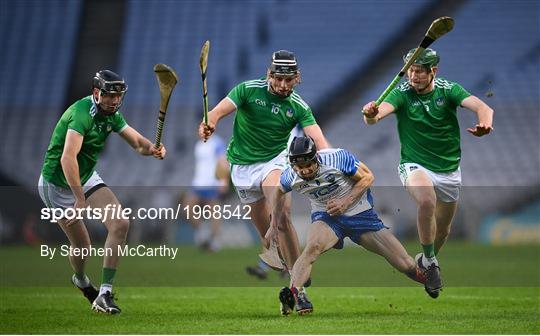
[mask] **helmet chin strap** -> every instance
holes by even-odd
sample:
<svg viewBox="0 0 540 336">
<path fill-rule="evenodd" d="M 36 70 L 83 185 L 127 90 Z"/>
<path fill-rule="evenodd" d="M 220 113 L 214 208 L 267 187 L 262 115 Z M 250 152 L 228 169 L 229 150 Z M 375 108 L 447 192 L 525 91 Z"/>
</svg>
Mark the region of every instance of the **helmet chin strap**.
<svg viewBox="0 0 540 336">
<path fill-rule="evenodd" d="M 110 112 L 106 111 L 101 107 L 102 103 L 102 92 L 100 89 L 98 92 L 98 97 L 97 101 L 94 97 L 94 95 L 92 95 L 92 98 L 99 112 L 103 114 L 112 114 L 117 112 L 121 106 L 122 105 L 123 97 L 122 98 L 122 99 L 116 108 L 114 108 L 114 111 Z M 107 105 L 104 106 L 111 107 L 113 106 Z"/>
<path fill-rule="evenodd" d="M 288 97 L 292 94 L 293 90 L 293 89 L 290 90 L 288 94 L 284 95 L 278 93 L 278 91 L 274 89 L 273 85 L 269 82 L 269 86 L 271 93 L 281 97 Z"/>
<path fill-rule="evenodd" d="M 100 105 L 101 101 L 101 91 L 99 91 L 97 101 L 94 95 L 92 93 L 92 100 L 97 109 L 98 114 L 99 113 L 103 113 L 104 112 Z"/>
</svg>

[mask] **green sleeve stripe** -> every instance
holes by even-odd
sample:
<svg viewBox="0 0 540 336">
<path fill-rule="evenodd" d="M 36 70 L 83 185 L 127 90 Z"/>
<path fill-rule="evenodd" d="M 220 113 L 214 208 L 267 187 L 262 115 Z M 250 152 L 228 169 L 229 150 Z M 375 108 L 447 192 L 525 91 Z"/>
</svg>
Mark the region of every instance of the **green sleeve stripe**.
<svg viewBox="0 0 540 336">
<path fill-rule="evenodd" d="M 266 84 L 267 82 L 266 80 L 262 80 L 258 79 L 256 80 L 250 80 L 245 82 L 245 85 L 256 84 Z"/>
<path fill-rule="evenodd" d="M 261 84 L 246 84 L 245 87 L 248 88 L 263 88 L 267 86 L 267 83 L 263 83 Z"/>
<path fill-rule="evenodd" d="M 294 92 L 292 96 L 291 94 L 291 99 L 300 105 L 305 109 L 309 109 L 309 106 L 296 94 Z"/>
</svg>

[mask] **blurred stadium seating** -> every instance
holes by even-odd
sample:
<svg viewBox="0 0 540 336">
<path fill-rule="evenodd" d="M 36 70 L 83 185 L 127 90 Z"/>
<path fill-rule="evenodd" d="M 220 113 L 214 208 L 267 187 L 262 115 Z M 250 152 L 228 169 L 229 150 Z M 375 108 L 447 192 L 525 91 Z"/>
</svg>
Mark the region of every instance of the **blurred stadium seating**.
<svg viewBox="0 0 540 336">
<path fill-rule="evenodd" d="M 536 34 L 531 35 L 531 28 L 535 27 L 538 33 L 538 3 L 530 1 L 520 2 L 498 2 L 492 6 L 485 6 L 485 1 L 469 1 L 454 16 L 456 26 L 452 32 L 433 45 L 441 57 L 439 76 L 460 83 L 473 94 L 485 100 L 495 111 L 494 124 L 496 131 L 487 138 L 474 138 L 464 130 L 477 122 L 475 115 L 466 110 L 460 110 L 459 117 L 462 130 L 462 167 L 465 186 L 511 186 L 538 185 L 540 181 L 540 162 L 538 147 L 540 142 L 539 127 L 539 83 L 536 77 L 540 69 L 540 37 Z M 394 66 L 381 76 L 380 82 L 353 104 L 349 110 L 325 128 L 329 138 L 334 139 L 338 146 L 352 147 L 378 174 L 378 185 L 400 185 L 396 170 L 399 157 L 399 143 L 395 129 L 395 121 L 389 120 L 370 128 L 363 125 L 359 112 L 363 104 L 378 97 L 402 65 L 401 59 L 396 59 Z M 350 131 L 352 123 L 359 125 L 361 135 Z M 485 97 L 488 91 L 493 91 L 493 97 Z"/>
<path fill-rule="evenodd" d="M 473 94 L 484 100 L 495 110 L 494 123 L 495 131 L 487 137 L 477 138 L 466 132 L 466 128 L 474 126 L 477 120 L 475 114 L 463 109 L 458 110 L 462 142 L 462 159 L 461 164 L 463 183 L 470 197 L 463 197 L 462 207 L 473 207 L 483 213 L 496 212 L 512 206 L 516 207 L 532 197 L 538 197 L 538 187 L 540 183 L 540 153 L 538 149 L 540 142 L 540 117 L 538 113 L 540 105 L 540 88 L 537 76 L 540 71 L 540 35 L 530 33 L 533 27 L 538 33 L 539 21 L 539 3 L 530 1 L 516 2 L 500 2 L 487 6 L 485 1 L 469 1 L 453 16 L 456 24 L 452 32 L 433 45 L 441 57 L 439 76 L 460 83 Z M 360 156 L 376 174 L 376 186 L 401 186 L 397 173 L 397 166 L 399 162 L 399 142 L 396 131 L 395 118 L 391 116 L 376 126 L 368 127 L 363 124 L 359 111 L 364 103 L 377 98 L 402 65 L 402 60 L 396 59 L 395 64 L 385 73 L 380 76 L 381 80 L 356 101 L 347 111 L 325 126 L 326 135 L 337 145 L 350 148 Z M 392 204 L 395 196 L 388 192 L 387 199 L 379 197 L 378 201 L 387 204 Z M 351 131 L 351 125 L 358 125 L 357 132 Z M 484 188 L 494 186 L 507 188 Z"/>
<path fill-rule="evenodd" d="M 303 1 L 283 0 L 261 1 L 145 1 L 128 0 L 122 41 L 119 46 L 118 70 L 126 79 L 130 88 L 122 109 L 128 122 L 148 137 L 153 139 L 159 96 L 152 68 L 155 63 L 168 63 L 179 73 L 180 82 L 172 98 L 163 140 L 169 151 L 169 158 L 162 162 L 141 159 L 118 138 L 112 136 L 97 169 L 108 184 L 120 186 L 188 186 L 192 173 L 192 151 L 202 104 L 198 59 L 203 40 L 211 40 L 208 74 L 210 106 L 214 106 L 234 85 L 244 80 L 263 76 L 272 51 L 285 48 L 297 53 L 304 81 L 297 89 L 318 116 L 327 113 L 318 109 L 319 103 L 341 87 L 352 71 L 372 66 L 376 56 L 401 30 L 416 24 L 415 17 L 438 2 L 433 0 L 399 1 Z M 475 123 L 475 115 L 464 110 L 459 116 L 462 129 L 462 169 L 464 186 L 540 186 L 540 116 L 539 87 L 540 59 L 539 1 L 497 1 L 471 0 L 463 2 L 451 15 L 456 19 L 456 29 L 432 46 L 441 54 L 440 76 L 460 83 L 472 93 L 482 98 L 495 109 L 494 134 L 484 138 L 473 137 L 464 130 Z M 58 117 L 64 108 L 68 79 L 73 78 L 90 83 L 90 79 L 71 72 L 84 0 L 61 1 L 7 0 L 0 3 L 0 34 L 3 38 L 0 66 L 0 173 L 21 185 L 31 187 L 36 184 L 47 144 Z M 399 144 L 392 116 L 374 128 L 363 125 L 359 111 L 365 102 L 376 99 L 401 66 L 400 54 L 387 55 L 395 60 L 368 90 L 347 103 L 349 107 L 327 119 L 322 126 L 331 143 L 354 151 L 375 172 L 377 186 L 400 186 L 396 169 L 399 157 Z M 490 193 L 482 199 L 496 208 L 497 204 L 519 201 L 514 193 Z M 219 127 L 219 132 L 226 137 L 231 134 L 232 117 Z M 392 204 L 391 198 L 382 197 L 381 204 Z M 492 97 L 485 97 L 488 91 L 494 92 Z"/>
<path fill-rule="evenodd" d="M 54 0 L 50 1 L 2 1 L 0 5 L 0 34 L 2 38 L 2 50 L 0 54 L 0 137 L 2 145 L 0 149 L 1 172 L 9 176 L 18 183 L 25 185 L 34 185 L 37 181 L 44 154 L 59 113 L 65 108 L 62 106 L 70 75 L 70 69 L 76 42 L 79 14 L 82 1 L 69 1 Z"/>
</svg>

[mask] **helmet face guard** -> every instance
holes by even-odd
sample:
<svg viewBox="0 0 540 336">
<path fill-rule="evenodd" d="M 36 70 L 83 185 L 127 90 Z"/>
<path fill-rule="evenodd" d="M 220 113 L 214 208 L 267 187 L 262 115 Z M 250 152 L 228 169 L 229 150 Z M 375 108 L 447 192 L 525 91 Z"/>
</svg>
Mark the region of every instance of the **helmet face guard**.
<svg viewBox="0 0 540 336">
<path fill-rule="evenodd" d="M 124 96 L 127 91 L 128 87 L 123 78 L 117 74 L 109 70 L 104 70 L 97 72 L 93 79 L 93 88 L 99 89 L 98 99 L 95 102 L 101 111 L 106 113 L 102 106 L 100 106 L 102 103 L 102 94 L 120 94 L 120 101 L 118 105 L 114 108 L 114 111 L 107 113 L 114 113 L 118 111 L 122 104 Z"/>
</svg>

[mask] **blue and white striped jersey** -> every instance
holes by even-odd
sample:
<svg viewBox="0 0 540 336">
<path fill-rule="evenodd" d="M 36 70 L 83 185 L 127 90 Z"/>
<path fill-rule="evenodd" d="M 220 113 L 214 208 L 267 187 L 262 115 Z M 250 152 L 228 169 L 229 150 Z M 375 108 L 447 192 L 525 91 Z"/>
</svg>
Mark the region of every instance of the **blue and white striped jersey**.
<svg viewBox="0 0 540 336">
<path fill-rule="evenodd" d="M 356 181 L 349 177 L 354 175 L 358 169 L 360 162 L 354 155 L 347 151 L 342 149 L 327 149 L 318 151 L 318 156 L 320 167 L 318 172 L 314 179 L 306 181 L 297 175 L 290 166 L 282 172 L 280 182 L 285 192 L 289 192 L 293 189 L 307 196 L 311 201 L 312 212 L 322 211 L 326 211 L 326 204 L 329 200 L 341 198 L 348 194 L 356 183 Z M 373 203 L 369 188 L 357 202 L 350 206 L 344 215 L 351 216 L 372 208 Z"/>
</svg>

